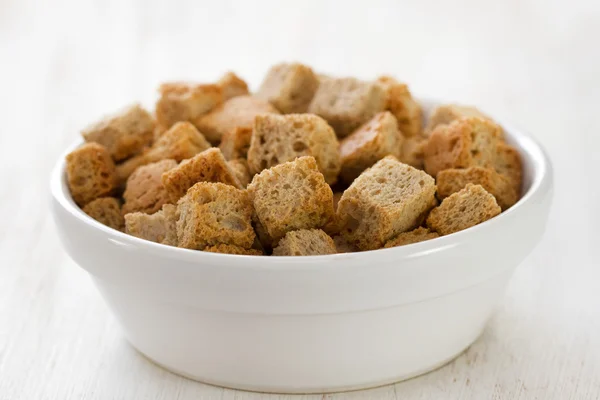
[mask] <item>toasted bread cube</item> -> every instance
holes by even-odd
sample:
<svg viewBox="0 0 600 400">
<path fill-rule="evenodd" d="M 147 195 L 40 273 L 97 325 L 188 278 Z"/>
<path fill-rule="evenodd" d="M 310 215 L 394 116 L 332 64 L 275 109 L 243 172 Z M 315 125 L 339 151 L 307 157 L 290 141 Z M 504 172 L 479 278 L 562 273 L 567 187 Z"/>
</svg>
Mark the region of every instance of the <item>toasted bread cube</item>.
<svg viewBox="0 0 600 400">
<path fill-rule="evenodd" d="M 519 152 L 513 147 L 501 141 L 498 145 L 494 166 L 497 172 L 507 177 L 508 177 L 515 192 L 520 196 L 522 183 L 522 164 Z"/>
<path fill-rule="evenodd" d="M 411 244 L 420 242 L 432 239 L 439 237 L 439 234 L 435 232 L 432 232 L 428 229 L 423 227 L 419 227 L 411 231 L 402 233 L 392 239 L 387 241 L 384 247 L 388 248 Z"/>
<path fill-rule="evenodd" d="M 436 187 L 433 178 L 421 171 L 400 162 L 392 156 L 387 156 L 361 174 L 344 193 L 338 205 L 337 214 L 340 221 L 341 235 L 351 244 L 362 250 L 372 250 L 380 248 L 390 239 L 419 225 L 425 215 L 434 204 Z"/>
<path fill-rule="evenodd" d="M 493 195 L 489 193 L 480 185 L 467 184 L 467 186 L 461 190 L 444 199 L 440 205 L 432 210 L 427 218 L 426 223 L 429 228 L 441 235 L 446 235 L 463 230 L 481 223 L 492 218 L 501 213 L 501 209 L 498 205 Z"/>
<path fill-rule="evenodd" d="M 134 170 L 140 166 L 165 159 L 173 159 L 178 162 L 192 157 L 198 153 L 203 151 L 211 147 L 202 134 L 189 122 L 179 122 L 174 125 L 168 130 L 154 143 L 152 147 L 143 153 L 128 160 L 117 166 L 117 174 L 119 183 L 124 183 Z"/>
<path fill-rule="evenodd" d="M 370 167 L 378 161 L 388 155 L 399 157 L 404 139 L 398 128 L 397 120 L 390 112 L 386 111 L 377 114 L 370 120 L 357 129 L 350 135 L 341 140 L 339 149 L 342 162 L 341 176 L 344 181 L 350 183 L 366 169 Z"/>
<path fill-rule="evenodd" d="M 229 99 L 237 96 L 248 95 L 249 93 L 248 87 L 247 83 L 233 72 L 229 71 L 218 80 L 217 85 L 220 86 L 223 94 L 223 100 L 225 101 Z"/>
<path fill-rule="evenodd" d="M 155 126 L 154 118 L 145 110 L 140 105 L 136 104 L 123 109 L 112 115 L 105 117 L 96 123 L 86 128 L 81 132 L 84 139 L 88 142 L 96 142 L 106 147 L 114 161 L 120 161 L 141 152 L 145 147 L 150 145 L 153 139 L 153 133 Z"/>
<path fill-rule="evenodd" d="M 333 195 L 331 189 L 318 169 L 316 161 L 313 157 L 304 156 L 290 162 L 284 163 L 263 171 L 254 177 L 248 188 L 252 199 L 257 217 L 273 244 L 277 243 L 286 233 L 293 230 L 321 228 L 333 218 Z"/>
<path fill-rule="evenodd" d="M 280 115 L 266 114 L 255 117 L 252 139 L 248 153 L 248 163 L 252 173 L 258 173 L 263 170 L 285 162 L 291 161 L 302 156 L 310 156 L 314 157 L 320 170 L 329 184 L 335 183 L 340 169 L 339 144 L 335 132 L 324 119 L 315 115 L 307 114 L 294 114 Z"/>
<path fill-rule="evenodd" d="M 291 231 L 286 233 L 285 237 L 280 240 L 278 246 L 273 249 L 273 256 L 300 256 L 319 255 L 336 254 L 337 252 L 333 239 L 320 229 L 302 229 L 304 230 Z"/>
<path fill-rule="evenodd" d="M 209 252 L 226 254 L 243 255 L 252 255 L 257 256 L 264 255 L 264 253 L 257 249 L 247 249 L 239 246 L 228 244 L 217 244 L 217 245 L 206 247 L 203 251 Z"/>
<path fill-rule="evenodd" d="M 311 68 L 307 66 L 297 63 L 275 65 L 270 69 L 262 83 L 260 88 L 256 95 L 260 98 L 271 103 L 280 111 L 285 114 L 294 113 L 305 113 L 319 85 L 319 80 Z"/>
<path fill-rule="evenodd" d="M 498 204 L 504 211 L 516 203 L 518 199 L 518 194 L 511 182 L 509 178 L 497 172 L 492 168 L 472 167 L 465 169 L 448 169 L 439 172 L 436 180 L 438 196 L 442 199 L 447 197 L 463 189 L 467 184 L 471 183 L 477 185 L 481 185 L 484 189 L 495 197 Z"/>
<path fill-rule="evenodd" d="M 161 209 L 163 205 L 170 202 L 169 195 L 162 183 L 161 177 L 163 173 L 177 167 L 177 161 L 170 159 L 166 159 L 155 163 L 151 163 L 138 168 L 128 177 L 123 197 L 125 202 L 123 206 L 123 213 L 140 212 L 148 214 L 152 214 Z"/>
<path fill-rule="evenodd" d="M 251 181 L 251 177 L 247 161 L 241 158 L 239 159 L 231 160 L 227 162 L 228 165 L 231 170 L 242 188 L 246 188 Z"/>
<path fill-rule="evenodd" d="M 224 133 L 220 141 L 219 147 L 227 160 L 232 160 L 242 158 L 247 158 L 248 149 L 249 149 L 252 136 L 252 128 L 244 127 L 237 127 Z"/>
<path fill-rule="evenodd" d="M 140 212 L 127 213 L 124 217 L 125 221 L 125 232 L 136 237 L 154 242 L 173 246 L 177 246 L 177 238 L 176 223 L 179 217 L 178 211 L 176 206 L 171 204 L 163 204 L 162 209 L 151 215 Z"/>
<path fill-rule="evenodd" d="M 260 114 L 272 113 L 279 114 L 279 111 L 266 101 L 249 95 L 235 97 L 228 100 L 199 119 L 197 127 L 206 137 L 211 143 L 218 144 L 226 133 L 238 129 L 247 130 L 251 130 L 256 116 Z"/>
<path fill-rule="evenodd" d="M 425 171 L 436 178 L 438 171 L 451 168 L 467 168 L 473 166 L 479 166 L 487 168 L 494 167 L 498 142 L 502 135 L 501 128 L 497 125 L 490 121 L 478 118 L 464 118 L 455 121 L 448 125 L 440 125 L 432 133 L 424 147 L 424 159 Z"/>
<path fill-rule="evenodd" d="M 184 160 L 176 167 L 167 171 L 162 174 L 162 183 L 172 202 L 176 202 L 185 195 L 189 188 L 199 182 L 218 182 L 233 186 L 237 188 L 243 188 L 232 171 L 218 148 L 211 148 L 200 153 L 189 159 Z"/>
<path fill-rule="evenodd" d="M 250 197 L 247 191 L 238 189 L 233 186 L 221 183 L 200 182 L 191 187 L 185 196 L 178 201 L 178 211 L 180 215 L 177 226 L 178 247 L 201 250 L 206 247 L 221 244 L 228 244 L 235 245 L 245 248 L 249 248 L 253 245 L 255 234 L 251 224 L 252 208 Z"/>
<path fill-rule="evenodd" d="M 224 101 L 223 88 L 217 84 L 196 84 L 180 82 L 162 84 L 159 89 L 160 97 L 156 104 L 155 112 L 158 123 L 166 127 L 170 127 L 176 123 L 186 121 L 190 122 L 196 126 L 200 118 Z"/>
<path fill-rule="evenodd" d="M 337 251 L 337 253 L 349 253 L 361 251 L 358 248 L 348 243 L 344 237 L 340 235 L 337 235 L 332 237 L 333 240 Z"/>
<path fill-rule="evenodd" d="M 414 100 L 406 84 L 398 82 L 393 77 L 383 76 L 377 79 L 377 82 L 383 86 L 387 94 L 387 102 L 386 109 L 390 111 L 396 118 L 398 122 L 398 126 L 404 137 L 412 137 L 421 135 L 422 129 L 422 109 L 418 102 Z"/>
<path fill-rule="evenodd" d="M 427 140 L 420 136 L 415 136 L 413 137 L 405 138 L 402 144 L 402 147 L 398 159 L 402 162 L 411 166 L 418 169 L 424 169 L 424 145 L 426 144 Z"/>
<path fill-rule="evenodd" d="M 119 200 L 113 197 L 101 197 L 88 203 L 83 207 L 83 211 L 92 218 L 105 225 L 114 229 L 122 231 L 124 227 L 124 220 L 121 211 L 121 206 Z"/>
<path fill-rule="evenodd" d="M 309 107 L 308 112 L 321 116 L 333 127 L 338 137 L 342 138 L 348 135 L 379 112 L 384 111 L 387 101 L 387 94 L 382 85 L 375 82 L 365 82 L 352 78 L 333 78 L 322 81 Z"/>
<path fill-rule="evenodd" d="M 76 203 L 81 207 L 93 200 L 102 197 L 108 196 L 113 192 L 116 187 L 116 175 L 114 163 L 107 149 L 98 143 L 91 142 L 83 145 L 70 153 L 66 157 L 66 166 L 67 180 L 71 195 Z"/>
<path fill-rule="evenodd" d="M 425 130 L 425 134 L 427 135 L 431 134 L 438 125 L 446 125 L 463 118 L 469 118 L 473 117 L 490 120 L 487 116 L 474 107 L 451 104 L 450 104 L 437 107 L 428 118 Z"/>
</svg>

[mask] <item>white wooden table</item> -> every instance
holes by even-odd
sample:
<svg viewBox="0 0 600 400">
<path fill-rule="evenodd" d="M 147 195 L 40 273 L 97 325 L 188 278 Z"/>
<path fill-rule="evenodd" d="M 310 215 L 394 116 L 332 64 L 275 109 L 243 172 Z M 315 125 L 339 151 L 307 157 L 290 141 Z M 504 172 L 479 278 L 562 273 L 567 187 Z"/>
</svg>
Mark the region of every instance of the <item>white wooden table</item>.
<svg viewBox="0 0 600 400">
<path fill-rule="evenodd" d="M 500 307 L 481 338 L 464 355 L 433 373 L 402 383 L 367 391 L 303 398 L 468 399 L 597 399 L 600 395 L 600 277 L 599 230 L 600 89 L 600 6 L 598 2 L 523 1 L 485 2 L 463 0 L 402 4 L 371 0 L 358 6 L 308 1 L 296 2 L 297 9 L 281 9 L 277 3 L 227 2 L 163 4 L 147 2 L 45 2 L 6 0 L 0 2 L 0 283 L 0 399 L 255 399 L 272 397 L 208 386 L 173 375 L 150 363 L 129 346 L 85 273 L 67 258 L 59 244 L 49 212 L 48 175 L 62 148 L 76 138 L 81 127 L 101 114 L 138 99 L 152 101 L 157 83 L 169 79 L 211 80 L 232 67 L 256 86 L 269 65 L 279 60 L 301 60 L 324 72 L 370 77 L 386 71 L 410 83 L 414 92 L 474 104 L 511 120 L 535 134 L 544 143 L 555 165 L 556 189 L 553 210 L 544 240 L 519 268 Z"/>
</svg>

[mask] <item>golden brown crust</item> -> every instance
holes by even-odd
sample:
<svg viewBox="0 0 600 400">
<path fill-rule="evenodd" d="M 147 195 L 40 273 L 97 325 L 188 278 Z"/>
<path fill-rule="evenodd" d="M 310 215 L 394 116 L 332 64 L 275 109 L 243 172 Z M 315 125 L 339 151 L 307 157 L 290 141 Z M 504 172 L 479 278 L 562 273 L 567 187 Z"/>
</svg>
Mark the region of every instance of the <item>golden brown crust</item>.
<svg viewBox="0 0 600 400">
<path fill-rule="evenodd" d="M 422 221 L 423 216 L 434 204 L 436 187 L 432 178 L 424 172 L 401 163 L 391 156 L 387 156 L 362 173 L 343 194 L 338 206 L 337 213 L 341 226 L 341 235 L 352 245 L 364 250 L 372 250 L 380 248 L 390 239 L 399 234 L 415 228 Z"/>
<path fill-rule="evenodd" d="M 222 154 L 218 148 L 211 148 L 198 154 L 191 158 L 184 160 L 177 166 L 163 173 L 161 178 L 162 184 L 170 199 L 174 203 L 184 196 L 190 187 L 199 182 L 218 182 L 233 186 L 237 188 L 243 188 L 226 161 Z"/>
<path fill-rule="evenodd" d="M 255 234 L 251 224 L 252 204 L 247 191 L 238 189 L 230 185 L 219 183 L 200 182 L 191 187 L 185 196 L 178 201 L 177 209 L 180 216 L 177 222 L 177 235 L 179 247 L 202 250 L 206 247 L 221 244 L 231 244 L 246 248 L 250 248 L 254 242 Z"/>
<path fill-rule="evenodd" d="M 230 71 L 222 76 L 216 84 L 221 88 L 223 95 L 223 100 L 225 101 L 231 98 L 235 97 L 249 94 L 248 86 L 246 82 L 234 73 Z"/>
<path fill-rule="evenodd" d="M 320 229 L 305 229 L 287 232 L 285 236 L 280 240 L 278 246 L 273 249 L 273 255 L 278 256 L 302 256 L 317 255 L 336 254 L 337 250 L 333 239 Z"/>
<path fill-rule="evenodd" d="M 419 227 L 414 230 L 407 232 L 402 233 L 397 236 L 391 240 L 387 241 L 384 247 L 388 248 L 411 244 L 420 242 L 432 239 L 439 237 L 439 234 L 435 232 L 432 232 L 428 229 L 423 227 Z"/>
<path fill-rule="evenodd" d="M 321 228 L 333 218 L 333 195 L 331 189 L 318 169 L 316 161 L 313 157 L 300 157 L 293 161 L 278 165 L 255 175 L 248 189 L 251 195 L 257 217 L 270 239 L 275 244 L 290 230 Z"/>
<path fill-rule="evenodd" d="M 171 204 L 164 204 L 161 210 L 151 215 L 145 213 L 137 212 L 129 213 L 124 215 L 125 223 L 125 232 L 133 236 L 158 243 L 174 246 L 177 246 L 177 240 L 176 223 L 179 217 L 178 211 L 176 206 Z"/>
<path fill-rule="evenodd" d="M 497 172 L 505 176 L 509 179 L 514 190 L 519 196 L 521 192 L 522 180 L 522 164 L 519 152 L 513 147 L 503 142 L 499 142 L 494 167 Z"/>
<path fill-rule="evenodd" d="M 305 113 L 319 85 L 319 80 L 311 68 L 305 65 L 297 63 L 281 64 L 273 66 L 266 75 L 256 96 L 271 103 L 280 111 L 285 114 L 292 113 Z"/>
<path fill-rule="evenodd" d="M 315 115 L 309 114 L 292 114 L 282 115 L 266 114 L 257 116 L 254 122 L 253 133 L 248 154 L 248 163 L 252 173 L 258 173 L 263 170 L 285 162 L 291 161 L 299 157 L 306 156 L 314 157 L 320 170 L 329 184 L 333 184 L 337 179 L 340 168 L 339 144 L 335 133 L 325 120 Z"/>
<path fill-rule="evenodd" d="M 212 144 L 218 144 L 221 140 L 223 135 L 236 129 L 252 129 L 255 117 L 260 114 L 279 114 L 279 111 L 267 101 L 248 95 L 234 97 L 228 100 L 211 111 L 198 120 L 197 127 L 206 137 Z"/>
<path fill-rule="evenodd" d="M 379 112 L 384 111 L 387 101 L 387 94 L 382 85 L 375 82 L 365 82 L 352 78 L 333 78 L 322 81 L 309 107 L 308 112 L 321 116 L 333 127 L 338 137 L 342 138 L 348 135 Z"/>
<path fill-rule="evenodd" d="M 422 109 L 418 102 L 414 100 L 406 84 L 400 83 L 393 78 L 388 76 L 381 76 L 376 81 L 383 86 L 387 94 L 386 109 L 390 111 L 396 118 L 398 122 L 398 126 L 403 136 L 408 137 L 420 136 L 422 132 Z"/>
<path fill-rule="evenodd" d="M 341 173 L 341 177 L 345 182 L 350 183 L 366 169 L 370 167 L 378 161 L 388 155 L 399 157 L 404 139 L 399 130 L 396 119 L 390 112 L 386 111 L 377 114 L 371 119 L 356 130 L 350 135 L 341 140 L 339 148 L 342 166 Z"/>
<path fill-rule="evenodd" d="M 124 220 L 122 215 L 120 202 L 118 199 L 111 197 L 101 197 L 90 202 L 83 207 L 83 211 L 92 218 L 101 223 L 107 226 L 120 231 L 124 230 Z"/>
<path fill-rule="evenodd" d="M 265 254 L 257 249 L 247 249 L 239 246 L 228 244 L 217 244 L 217 245 L 206 247 L 203 251 L 209 252 L 226 254 L 243 255 L 249 255 L 260 256 Z"/>
<path fill-rule="evenodd" d="M 162 183 L 161 178 L 163 173 L 177 166 L 177 161 L 170 159 L 166 159 L 155 163 L 151 163 L 138 168 L 129 176 L 123 196 L 124 200 L 123 210 L 123 214 L 137 211 L 149 214 L 157 212 L 165 204 L 170 202 L 169 196 Z"/>
<path fill-rule="evenodd" d="M 70 153 L 66 157 L 66 166 L 67 180 L 71 195 L 74 201 L 81 207 L 93 200 L 102 197 L 110 196 L 114 191 L 116 187 L 116 173 L 114 163 L 107 149 L 98 143 L 91 142 L 83 145 Z"/>
<path fill-rule="evenodd" d="M 502 209 L 505 210 L 515 204 L 518 199 L 518 194 L 511 182 L 509 178 L 498 173 L 493 168 L 471 167 L 466 169 L 448 169 L 439 172 L 436 179 L 438 197 L 442 199 L 447 197 L 461 190 L 469 183 L 481 185 L 487 191 L 493 195 Z"/>
<path fill-rule="evenodd" d="M 433 110 L 427 121 L 426 127 L 424 131 L 425 135 L 429 136 L 438 125 L 446 125 L 460 119 L 474 117 L 482 119 L 486 119 L 491 121 L 491 119 L 474 107 L 452 104 L 439 106 Z"/>
<path fill-rule="evenodd" d="M 248 164 L 246 160 L 242 158 L 238 159 L 227 161 L 229 167 L 238 181 L 242 188 L 246 188 L 251 181 L 252 177 L 250 174 Z"/>
<path fill-rule="evenodd" d="M 155 112 L 158 123 L 163 126 L 170 127 L 176 123 L 185 121 L 190 122 L 197 126 L 198 120 L 204 115 L 220 104 L 224 101 L 223 88 L 217 84 L 193 84 L 180 82 L 164 83 L 159 88 L 160 97 L 156 104 Z"/>
<path fill-rule="evenodd" d="M 501 209 L 498 205 L 493 195 L 489 193 L 480 185 L 467 184 L 467 186 L 461 190 L 444 199 L 440 205 L 432 210 L 427 218 L 427 226 L 441 235 L 446 235 L 460 231 L 476 225 L 488 220 L 501 213 Z"/>
</svg>

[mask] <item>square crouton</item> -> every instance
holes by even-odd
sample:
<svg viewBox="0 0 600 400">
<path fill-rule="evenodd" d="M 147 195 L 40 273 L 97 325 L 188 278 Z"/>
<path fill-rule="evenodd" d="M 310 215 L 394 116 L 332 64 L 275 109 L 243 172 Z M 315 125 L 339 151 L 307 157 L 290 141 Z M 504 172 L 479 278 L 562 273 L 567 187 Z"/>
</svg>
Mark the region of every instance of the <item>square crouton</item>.
<svg viewBox="0 0 600 400">
<path fill-rule="evenodd" d="M 176 202 L 185 195 L 189 188 L 199 182 L 219 182 L 241 188 L 241 185 L 235 176 L 234 172 L 230 169 L 224 157 L 218 148 L 211 148 L 200 153 L 189 159 L 183 161 L 176 167 L 167 171 L 162 174 L 162 183 L 172 202 Z"/>
<path fill-rule="evenodd" d="M 109 196 L 116 189 L 116 175 L 115 166 L 108 150 L 103 146 L 97 143 L 91 142 L 83 145 L 70 153 L 66 157 L 66 165 L 67 181 L 72 198 L 80 207 L 99 197 Z"/>
<path fill-rule="evenodd" d="M 164 204 L 161 210 L 151 215 L 145 213 L 137 212 L 129 213 L 124 215 L 125 223 L 125 232 L 139 238 L 159 243 L 173 246 L 177 246 L 177 238 L 176 223 L 179 217 L 178 211 L 176 206 L 171 204 Z"/>
<path fill-rule="evenodd" d="M 493 195 L 489 193 L 480 185 L 468 184 L 466 187 L 443 200 L 439 207 L 434 208 L 430 213 L 426 221 L 428 227 L 441 235 L 446 235 L 463 230 L 481 223 L 492 218 L 501 213 L 501 209 L 498 205 Z"/>
<path fill-rule="evenodd" d="M 314 157 L 320 170 L 329 184 L 335 183 L 340 169 L 339 144 L 334 130 L 320 117 L 310 114 L 292 114 L 282 115 L 266 114 L 255 117 L 252 139 L 248 153 L 248 163 L 252 173 L 258 173 L 263 170 L 285 162 L 291 161 L 302 156 L 310 156 Z"/>
<path fill-rule="evenodd" d="M 257 249 L 247 249 L 239 246 L 228 244 L 217 244 L 217 245 L 206 247 L 203 251 L 209 252 L 226 254 L 243 255 L 252 255 L 259 256 L 264 254 L 263 252 Z"/>
<path fill-rule="evenodd" d="M 223 133 L 219 147 L 227 160 L 232 160 L 242 158 L 247 158 L 248 149 L 249 149 L 252 136 L 252 127 L 237 127 L 229 131 Z"/>
<path fill-rule="evenodd" d="M 223 100 L 225 101 L 233 97 L 245 95 L 249 94 L 248 86 L 246 82 L 234 73 L 230 71 L 226 73 L 221 77 L 217 83 L 217 85 L 221 88 L 223 96 Z"/>
<path fill-rule="evenodd" d="M 439 125 L 446 125 L 451 123 L 456 120 L 463 118 L 469 118 L 473 117 L 490 120 L 487 116 L 474 107 L 451 104 L 440 106 L 434 109 L 427 121 L 425 132 L 427 136 L 432 133 L 435 128 Z"/>
<path fill-rule="evenodd" d="M 357 177 L 367 168 L 371 166 L 381 159 L 388 155 L 399 157 L 404 139 L 398 128 L 397 120 L 390 112 L 386 111 L 377 114 L 370 120 L 356 130 L 350 135 L 341 140 L 339 149 L 342 163 L 341 176 L 343 181 L 350 183 Z"/>
<path fill-rule="evenodd" d="M 445 125 L 440 125 L 432 133 L 424 147 L 424 159 L 425 171 L 435 177 L 439 171 L 451 168 L 467 168 L 473 166 L 478 166 L 489 168 L 494 166 L 498 142 L 502 135 L 500 127 L 490 121 L 478 118 L 464 118 Z"/>
<path fill-rule="evenodd" d="M 494 166 L 497 172 L 507 177 L 510 181 L 513 188 L 519 196 L 521 192 L 522 180 L 522 164 L 519 152 L 513 147 L 501 141 L 498 145 Z"/>
<path fill-rule="evenodd" d="M 255 234 L 251 224 L 252 204 L 248 192 L 222 183 L 216 183 L 200 182 L 191 187 L 185 196 L 178 201 L 178 211 L 180 215 L 177 226 L 178 247 L 201 250 L 206 247 L 221 244 L 230 244 L 249 249 L 253 245 Z"/>
<path fill-rule="evenodd" d="M 175 124 L 163 134 L 159 138 L 148 150 L 141 154 L 125 161 L 117 166 L 117 174 L 119 183 L 124 183 L 134 170 L 140 166 L 165 159 L 173 159 L 178 162 L 192 157 L 198 153 L 210 148 L 211 146 L 204 137 L 190 122 L 180 122 Z"/>
<path fill-rule="evenodd" d="M 463 189 L 467 184 L 471 183 L 477 185 L 481 185 L 484 189 L 495 197 L 498 204 L 504 211 L 515 204 L 518 199 L 518 194 L 508 177 L 498 173 L 492 168 L 471 167 L 464 169 L 448 169 L 439 172 L 436 179 L 438 197 L 441 199 L 445 198 Z"/>
<path fill-rule="evenodd" d="M 107 226 L 120 231 L 124 230 L 124 220 L 122 215 L 120 202 L 118 199 L 111 197 L 101 197 L 90 202 L 83 207 L 83 211 L 92 218 L 101 223 Z"/>
<path fill-rule="evenodd" d="M 398 122 L 398 126 L 404 137 L 412 137 L 421 135 L 422 131 L 422 109 L 418 102 L 414 100 L 406 84 L 400 83 L 393 78 L 388 76 L 383 76 L 377 79 L 377 82 L 383 86 L 387 94 L 387 102 L 386 109 L 390 111 L 396 118 Z"/>
<path fill-rule="evenodd" d="M 159 89 L 160 97 L 156 104 L 155 111 L 158 124 L 166 127 L 170 127 L 178 122 L 188 121 L 197 126 L 197 123 L 202 116 L 210 111 L 224 101 L 222 87 L 217 84 L 196 84 L 180 82 L 162 84 Z"/>
<path fill-rule="evenodd" d="M 275 244 L 290 230 L 321 228 L 333 218 L 333 195 L 331 189 L 318 169 L 316 161 L 313 157 L 300 157 L 293 161 L 278 165 L 266 170 L 255 176 L 248 188 L 252 198 L 257 218 L 270 238 L 272 243 Z"/>
<path fill-rule="evenodd" d="M 311 68 L 307 66 L 297 63 L 281 64 L 273 66 L 269 71 L 263 81 L 259 90 L 256 95 L 262 99 L 268 101 L 284 114 L 293 113 L 305 113 L 319 85 L 319 80 Z"/>
<path fill-rule="evenodd" d="M 153 133 L 155 126 L 154 118 L 145 110 L 141 106 L 136 104 L 119 111 L 116 114 L 108 116 L 83 130 L 82 135 L 87 142 L 95 142 L 105 146 L 115 161 L 120 161 L 141 152 L 145 147 L 150 145 L 153 139 Z"/>
<path fill-rule="evenodd" d="M 279 114 L 279 111 L 266 101 L 249 95 L 235 97 L 228 100 L 198 120 L 197 127 L 206 137 L 212 144 L 218 144 L 225 133 L 238 129 L 251 130 L 253 125 L 255 116 L 260 114 L 271 113 Z"/>
<path fill-rule="evenodd" d="M 420 136 L 415 136 L 413 137 L 405 138 L 402 144 L 402 147 L 398 159 L 402 162 L 411 166 L 418 169 L 424 169 L 424 146 L 427 140 Z"/>
<path fill-rule="evenodd" d="M 242 158 L 238 159 L 234 159 L 226 162 L 231 170 L 242 188 L 246 188 L 251 181 L 252 176 L 250 174 L 248 164 L 246 160 Z"/>
<path fill-rule="evenodd" d="M 279 242 L 278 246 L 273 249 L 273 256 L 302 256 L 319 255 L 336 254 L 337 250 L 333 239 L 320 229 L 304 229 L 300 230 L 287 232 L 285 236 Z"/>
<path fill-rule="evenodd" d="M 433 179 L 424 172 L 399 162 L 393 156 L 387 156 L 362 173 L 343 194 L 338 206 L 337 213 L 341 229 L 340 234 L 351 244 L 362 250 L 372 250 L 380 248 L 390 239 L 419 225 L 425 215 L 434 204 L 436 187 Z"/>
<path fill-rule="evenodd" d="M 308 112 L 316 114 L 324 118 L 334 129 L 338 137 L 342 138 L 348 135 L 379 112 L 384 111 L 387 101 L 387 94 L 382 85 L 375 82 L 365 82 L 352 78 L 333 78 L 322 81 L 309 107 Z"/>
<path fill-rule="evenodd" d="M 142 212 L 148 214 L 152 214 L 161 209 L 163 205 L 170 202 L 169 195 L 162 183 L 161 177 L 163 173 L 177 167 L 177 161 L 170 159 L 166 159 L 160 161 L 142 166 L 136 169 L 128 178 L 123 196 L 125 202 L 123 206 L 123 214 L 134 212 Z"/>
<path fill-rule="evenodd" d="M 387 241 L 384 247 L 388 248 L 411 244 L 420 242 L 432 239 L 439 237 L 438 233 L 430 231 L 429 229 L 423 227 L 419 227 L 411 231 L 402 233 L 392 239 Z"/>
</svg>

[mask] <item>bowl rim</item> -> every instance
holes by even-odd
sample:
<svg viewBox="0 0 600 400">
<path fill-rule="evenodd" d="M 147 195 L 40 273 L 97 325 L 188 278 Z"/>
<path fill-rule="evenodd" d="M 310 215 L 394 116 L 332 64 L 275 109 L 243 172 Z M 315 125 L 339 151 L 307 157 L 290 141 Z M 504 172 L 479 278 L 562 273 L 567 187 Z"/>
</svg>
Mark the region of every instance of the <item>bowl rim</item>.
<svg viewBox="0 0 600 400">
<path fill-rule="evenodd" d="M 288 271 L 294 267 L 306 270 L 311 268 L 341 268 L 348 261 L 356 262 L 362 257 L 366 265 L 374 255 L 397 260 L 417 258 L 441 251 L 467 241 L 474 235 L 480 235 L 509 219 L 517 213 L 523 213 L 527 206 L 533 204 L 551 190 L 553 177 L 551 161 L 542 145 L 529 134 L 502 119 L 494 118 L 502 127 L 509 141 L 518 147 L 521 157 L 529 159 L 533 167 L 533 175 L 528 189 L 512 207 L 493 218 L 480 224 L 452 234 L 425 241 L 402 246 L 349 253 L 295 257 L 279 256 L 258 256 L 215 253 L 176 247 L 145 240 L 108 227 L 88 216 L 73 200 L 66 185 L 65 156 L 74 149 L 83 143 L 82 139 L 76 140 L 61 154 L 52 171 L 50 181 L 50 190 L 53 200 L 58 204 L 70 215 L 81 223 L 106 235 L 109 240 L 118 244 L 148 252 L 164 258 L 177 259 L 198 263 L 223 261 L 228 267 L 240 267 L 248 269 L 272 270 L 281 270 Z M 419 102 L 433 106 L 453 103 L 419 97 Z"/>
</svg>

